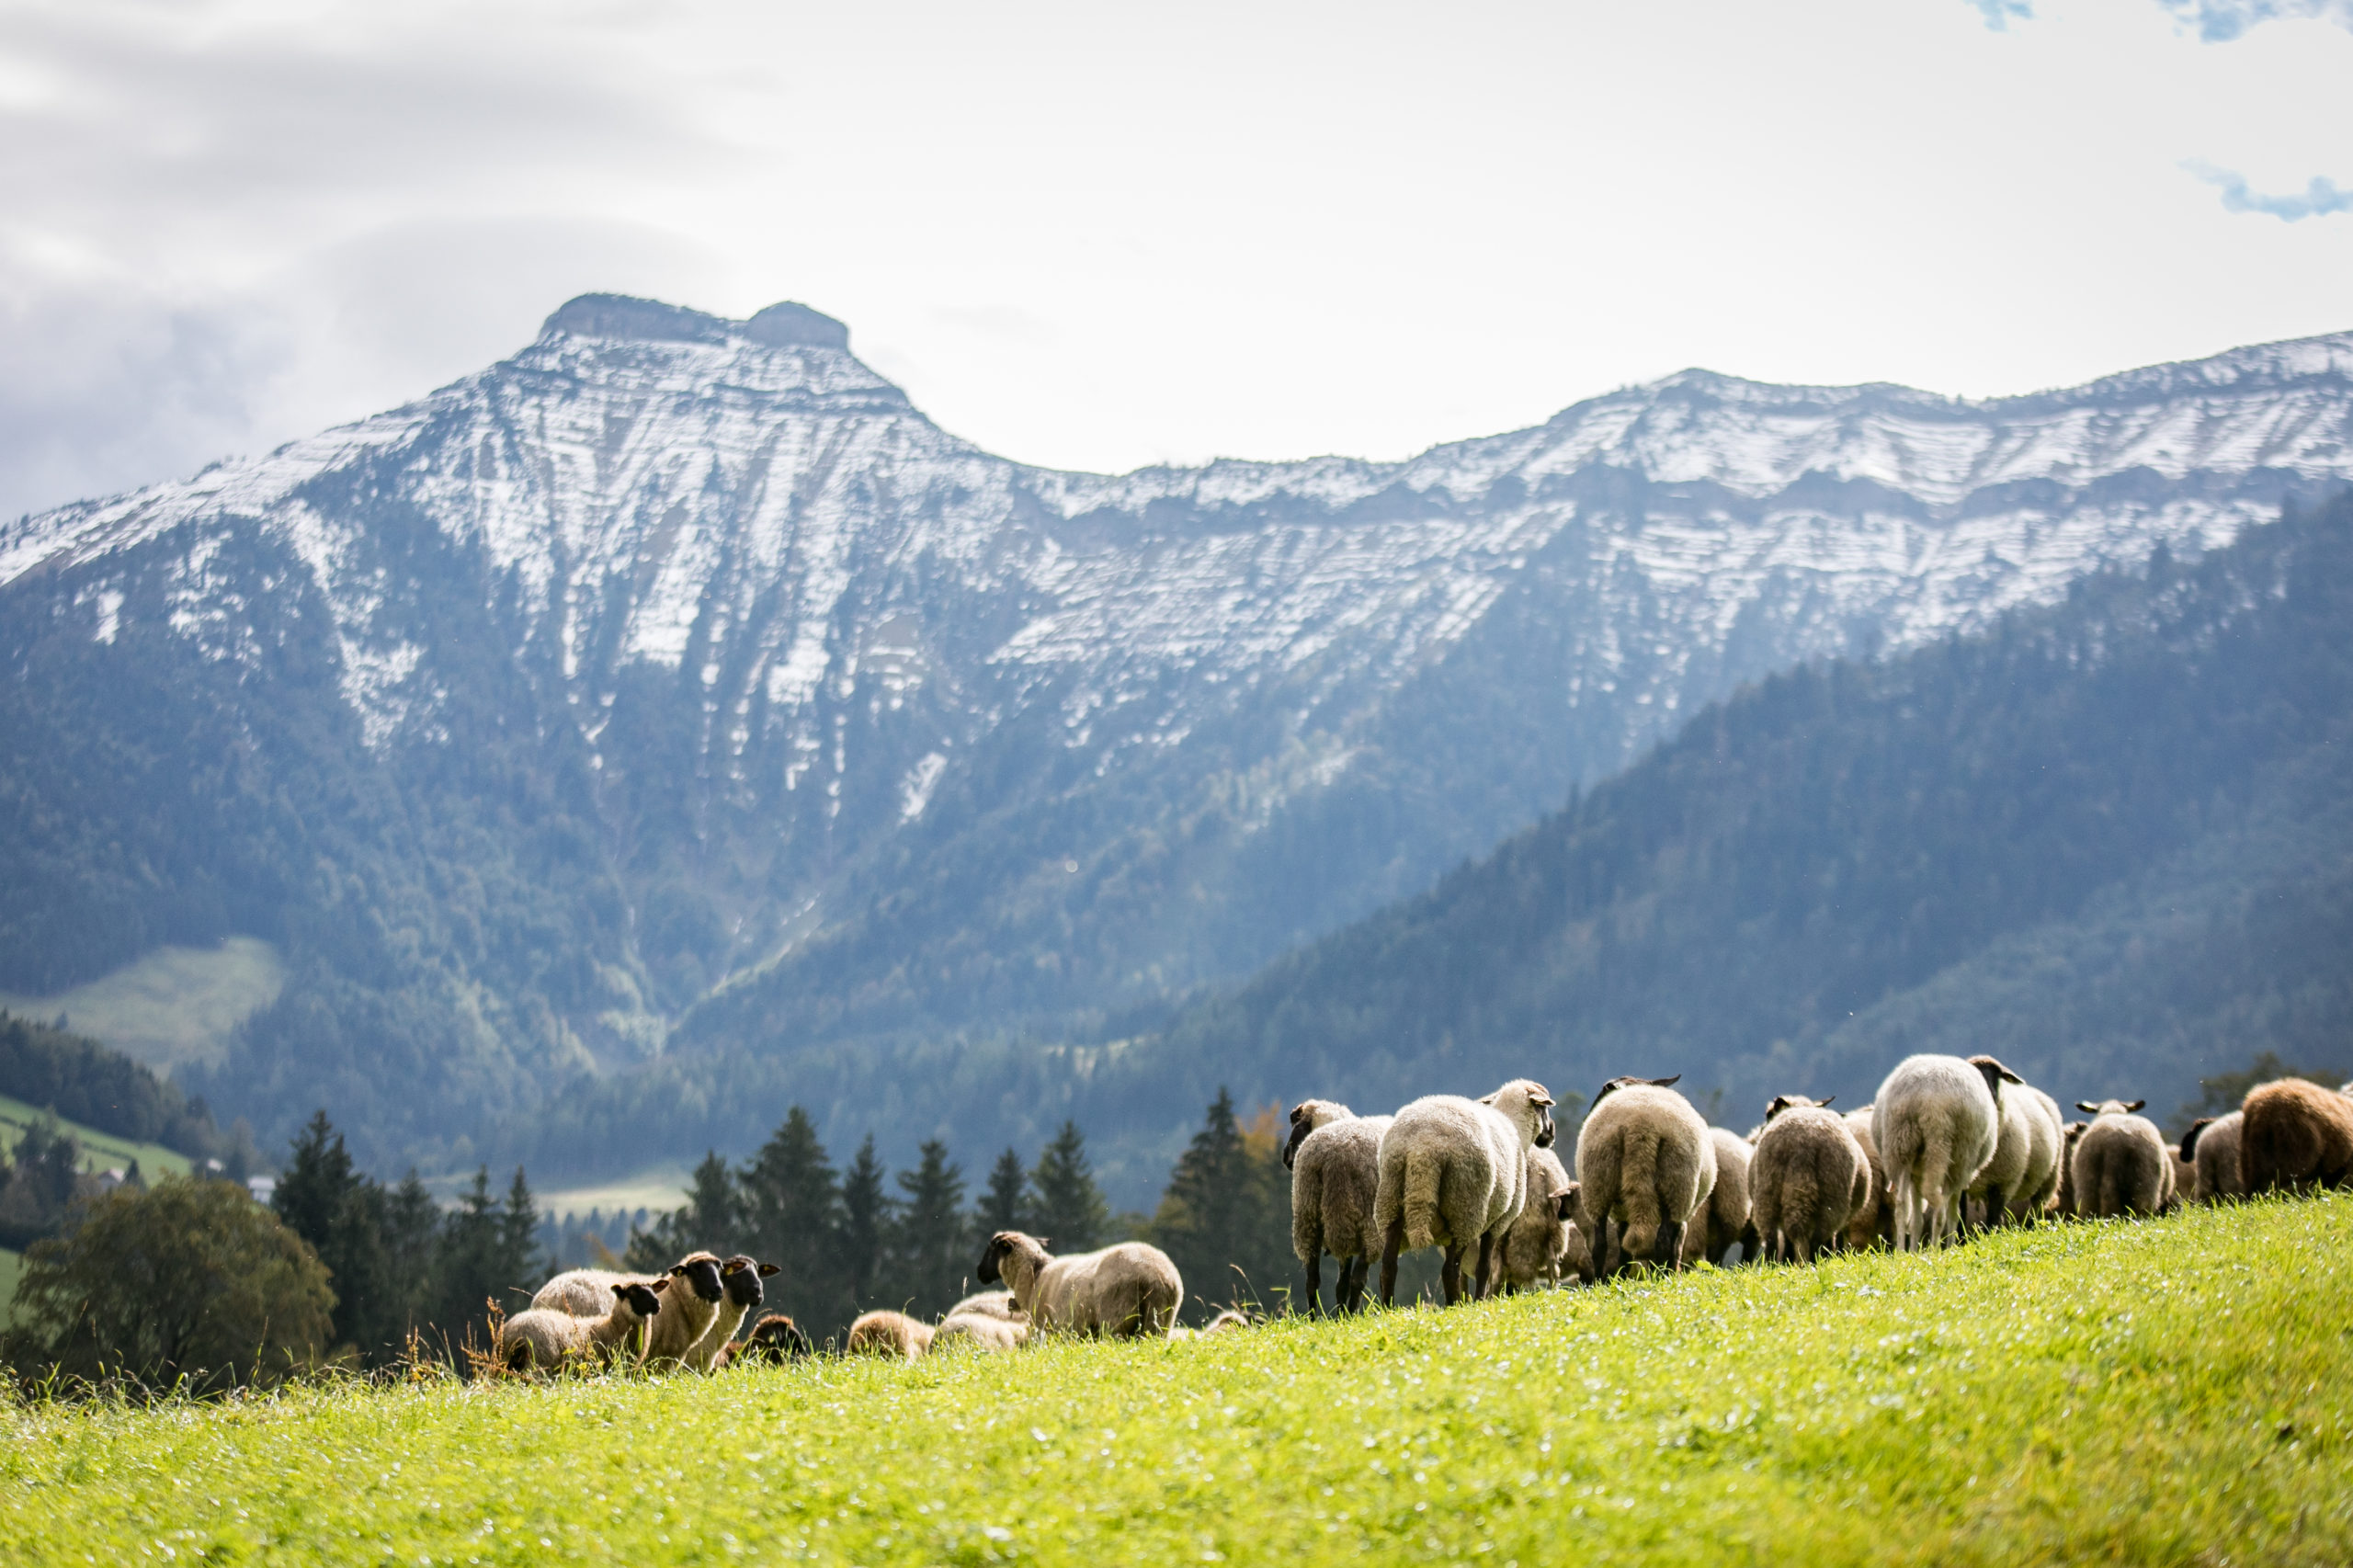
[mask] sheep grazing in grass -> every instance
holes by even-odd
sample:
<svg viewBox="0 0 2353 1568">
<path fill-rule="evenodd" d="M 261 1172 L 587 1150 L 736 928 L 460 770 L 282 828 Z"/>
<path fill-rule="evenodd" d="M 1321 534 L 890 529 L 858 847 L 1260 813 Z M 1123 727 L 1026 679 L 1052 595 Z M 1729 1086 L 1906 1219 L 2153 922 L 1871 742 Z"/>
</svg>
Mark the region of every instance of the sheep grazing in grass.
<svg viewBox="0 0 2353 1568">
<path fill-rule="evenodd" d="M 1175 1321 L 1185 1293 L 1180 1274 L 1165 1252 L 1142 1243 L 1126 1243 L 1086 1254 L 1051 1256 L 1043 1240 L 1008 1230 L 993 1235 L 975 1272 L 983 1284 L 1002 1280 L 1011 1287 L 1017 1306 L 1039 1330 L 1126 1336 L 1160 1335 Z"/>
<path fill-rule="evenodd" d="M 2190 1193 L 2196 1202 L 2209 1204 L 2245 1195 L 2239 1155 L 2243 1112 L 2234 1110 L 2220 1117 L 2198 1119 L 2185 1136 L 2179 1148 L 2183 1157 L 2191 1161 L 2195 1175 Z"/>
<path fill-rule="evenodd" d="M 1381 1244 L 1374 1215 L 1379 1183 L 1381 1139 L 1394 1119 L 1385 1116 L 1360 1118 L 1335 1101 L 1307 1100 L 1291 1109 L 1291 1132 L 1282 1155 L 1291 1173 L 1292 1244 L 1303 1267 L 1310 1310 L 1321 1311 L 1321 1260 L 1326 1251 L 1341 1261 L 1341 1270 L 1334 1289 L 1333 1310 L 1353 1312 L 1361 1308 L 1370 1262 Z"/>
<path fill-rule="evenodd" d="M 775 1276 L 779 1270 L 776 1264 L 760 1264 L 746 1255 L 734 1255 L 720 1266 L 724 1295 L 707 1330 L 684 1356 L 684 1364 L 698 1370 L 712 1370 L 721 1354 L 726 1350 L 745 1316 L 764 1302 L 763 1278 Z"/>
<path fill-rule="evenodd" d="M 1994 1154 L 1965 1188 L 1963 1212 L 1966 1224 L 1968 1199 L 1981 1204 L 1982 1227 L 1997 1227 L 2036 1214 L 2055 1190 L 2063 1121 L 2054 1100 L 2029 1085 L 2018 1083 L 1998 1093 L 1998 1130 Z"/>
<path fill-rule="evenodd" d="M 1381 1301 L 1393 1303 L 1397 1260 L 1402 1250 L 1443 1247 L 1441 1278 L 1447 1304 L 1482 1293 L 1492 1272 L 1494 1250 L 1525 1204 L 1529 1149 L 1551 1146 L 1554 1135 L 1549 1091 L 1530 1080 L 1518 1079 L 1479 1099 L 1440 1095 L 1417 1099 L 1400 1110 L 1381 1141 L 1374 1220 L 1381 1237 Z"/>
<path fill-rule="evenodd" d="M 2278 1188 L 2291 1190 L 2344 1185 L 2353 1175 L 2353 1101 L 2345 1092 L 2293 1077 L 2264 1085 L 2250 1091 L 2243 1100 L 2239 1146 L 2241 1182 L 2245 1194 L 2259 1194 Z"/>
<path fill-rule="evenodd" d="M 2055 1100 L 2046 1092 L 2029 1084 L 2014 1092 L 2040 1124 L 2031 1137 L 2029 1156 L 2018 1187 L 2006 1199 L 2006 1216 L 2011 1222 L 2040 1223 L 2056 1213 L 2063 1168 L 2072 1154 L 2064 1137 L 2065 1117 Z M 2006 1088 L 2003 1096 L 2006 1108 L 2014 1093 Z"/>
<path fill-rule="evenodd" d="M 510 1372 L 553 1371 L 594 1358 L 605 1365 L 630 1354 L 631 1345 L 642 1350 L 642 1325 L 658 1318 L 670 1280 L 665 1278 L 650 1285 L 633 1280 L 612 1283 L 607 1312 L 591 1318 L 551 1308 L 535 1308 L 514 1315 L 500 1325 L 492 1349 L 498 1363 Z"/>
<path fill-rule="evenodd" d="M 1848 1249 L 1859 1251 L 1878 1245 L 1892 1245 L 1893 1210 L 1886 1174 L 1877 1149 L 1872 1122 L 1873 1108 L 1868 1106 L 1848 1111 L 1844 1119 L 1863 1152 L 1870 1171 L 1870 1188 L 1865 1202 L 1849 1218 L 1844 1243 Z"/>
<path fill-rule="evenodd" d="M 2001 1085 L 2023 1081 L 1994 1058 L 1918 1054 L 1904 1059 L 1881 1084 L 1873 1107 L 1873 1127 L 1879 1153 L 1889 1181 L 1894 1213 L 1894 1241 L 1901 1251 L 1940 1243 L 1956 1231 L 1962 1196 L 1993 1158 L 1999 1142 Z"/>
<path fill-rule="evenodd" d="M 1800 1096 L 1780 1096 L 1771 1101 L 1751 1168 L 1751 1199 L 1754 1220 L 1766 1257 L 1808 1263 L 1841 1235 L 1855 1210 L 1869 1200 L 1871 1179 L 1868 1159 L 1845 1119 L 1821 1102 Z"/>
<path fill-rule="evenodd" d="M 1229 1333 L 1256 1326 L 1256 1322 L 1247 1312 L 1238 1308 L 1228 1308 L 1221 1311 L 1199 1331 L 1203 1335 Z"/>
<path fill-rule="evenodd" d="M 1750 1177 L 1754 1142 L 1723 1127 L 1709 1128 L 1716 1160 L 1716 1178 L 1708 1199 L 1685 1231 L 1681 1245 L 1681 1261 L 1686 1267 L 1702 1260 L 1722 1267 L 1735 1244 L 1741 1246 L 1743 1262 L 1756 1262 L 1762 1244 L 1752 1221 Z"/>
<path fill-rule="evenodd" d="M 951 1306 L 944 1316 L 949 1317 L 971 1315 L 992 1317 L 1006 1321 L 1027 1323 L 1027 1318 L 1016 1303 L 1012 1290 L 1001 1289 L 969 1295 Z"/>
<path fill-rule="evenodd" d="M 2126 1214 L 2154 1215 L 2162 1210 L 2171 1191 L 2173 1170 L 2171 1153 L 2153 1121 L 2135 1114 L 2146 1102 L 2110 1100 L 2098 1103 L 2078 1102 L 2077 1108 L 2093 1117 L 2073 1152 L 2074 1187 L 2078 1213 L 2087 1217 L 2109 1217 Z"/>
<path fill-rule="evenodd" d="M 858 1316 L 851 1325 L 843 1347 L 846 1355 L 877 1355 L 912 1360 L 928 1352 L 935 1336 L 934 1327 L 896 1311 L 871 1311 Z"/>
<path fill-rule="evenodd" d="M 1495 1253 L 1495 1279 L 1488 1287 L 1511 1293 L 1532 1289 L 1540 1284 L 1559 1282 L 1571 1250 L 1573 1184 L 1556 1154 L 1550 1148 L 1532 1148 L 1529 1153 L 1525 1201 L 1518 1216 L 1508 1228 Z"/>
<path fill-rule="evenodd" d="M 1575 1219 L 1590 1247 L 1597 1277 L 1605 1279 L 1641 1257 L 1668 1267 L 1678 1267 L 1684 1227 L 1710 1199 L 1717 1177 L 1715 1142 L 1704 1119 L 1672 1086 L 1680 1075 L 1661 1079 L 1617 1077 L 1599 1089 L 1582 1126 L 1577 1147 Z"/>
<path fill-rule="evenodd" d="M 810 1338 L 788 1314 L 767 1313 L 759 1318 L 744 1341 L 723 1346 L 712 1360 L 713 1369 L 765 1362 L 776 1364 L 809 1358 L 815 1353 Z"/>
<path fill-rule="evenodd" d="M 600 1269 L 574 1269 L 555 1277 L 536 1291 L 530 1306 L 535 1310 L 553 1310 L 593 1318 L 605 1310 L 602 1304 L 613 1284 L 633 1282 L 651 1285 L 659 1277 L 672 1281 L 664 1310 L 648 1333 L 644 1358 L 648 1365 L 677 1367 L 710 1328 L 725 1293 L 722 1277 L 722 1261 L 714 1254 L 699 1250 L 682 1258 L 661 1276 L 625 1275 Z"/>
<path fill-rule="evenodd" d="M 944 1318 L 935 1332 L 930 1345 L 935 1353 L 962 1346 L 986 1352 L 1001 1352 L 1017 1349 L 1027 1343 L 1029 1329 L 1026 1320 L 1017 1322 L 1001 1316 L 952 1312 Z"/>
</svg>

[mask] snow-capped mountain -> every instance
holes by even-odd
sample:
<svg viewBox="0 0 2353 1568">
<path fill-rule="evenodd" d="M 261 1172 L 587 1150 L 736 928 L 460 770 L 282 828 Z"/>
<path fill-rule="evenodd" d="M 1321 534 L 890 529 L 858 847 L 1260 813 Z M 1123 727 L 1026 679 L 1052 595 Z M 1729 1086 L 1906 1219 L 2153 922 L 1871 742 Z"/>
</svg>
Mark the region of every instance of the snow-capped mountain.
<svg viewBox="0 0 2353 1568">
<path fill-rule="evenodd" d="M 1242 972 L 1487 846 L 1741 682 L 1816 655 L 1915 646 L 2156 547 L 2197 551 L 2353 474 L 2353 334 L 2262 347 L 2029 396 L 1971 403 L 1893 387 L 1782 388 L 1694 370 L 1578 403 L 1538 428 L 1438 447 L 1405 462 L 1225 462 L 1107 477 L 1027 468 L 944 433 L 852 354 L 842 324 L 793 304 L 738 323 L 650 302 L 592 295 L 564 305 L 519 355 L 398 410 L 177 483 L 0 527 L 0 607 L 27 743 L 97 729 L 135 739 L 179 703 L 238 745 L 238 778 L 200 782 L 203 800 L 250 803 L 301 775 L 337 774 L 251 864 L 183 843 L 153 850 L 104 898 L 64 870 L 112 830 L 71 776 L 13 780 L 19 869 L 0 879 L 0 986 L 33 990 L 89 978 L 153 941 L 250 930 L 302 951 L 311 912 L 397 884 L 407 926 L 377 916 L 351 953 L 318 953 L 288 995 L 349 1025 L 350 995 L 401 993 L 441 1025 L 390 1024 L 424 1063 L 471 1051 L 506 1066 L 438 1079 L 411 1133 L 531 1097 L 551 1071 L 609 1072 L 665 1050 L 785 1054 L 831 1040 L 1030 1031 L 1063 1040 L 1117 1033 L 1116 1013 Z M 354 1068 L 320 1066 L 293 1027 L 256 1028 L 229 1072 L 273 1114 L 300 1114 Z M 86 934 L 70 944 L 25 937 L 41 918 Z M 153 689 L 134 707 L 108 695 L 130 671 Z M 364 832 L 336 815 L 354 792 L 370 797 Z M 306 715 L 298 739 L 271 739 L 292 702 Z"/>
</svg>

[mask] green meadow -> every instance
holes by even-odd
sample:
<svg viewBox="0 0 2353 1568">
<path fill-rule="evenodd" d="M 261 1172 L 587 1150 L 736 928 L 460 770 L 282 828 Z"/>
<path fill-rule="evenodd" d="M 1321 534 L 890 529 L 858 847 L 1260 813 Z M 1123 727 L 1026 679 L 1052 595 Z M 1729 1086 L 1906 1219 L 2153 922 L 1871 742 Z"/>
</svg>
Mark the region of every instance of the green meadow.
<svg viewBox="0 0 2353 1568">
<path fill-rule="evenodd" d="M 95 1172 L 111 1168 L 127 1169 L 131 1159 L 138 1160 L 143 1176 L 151 1182 L 165 1174 L 187 1175 L 191 1167 L 188 1157 L 157 1143 L 142 1142 L 97 1131 L 62 1117 L 58 1121 L 59 1131 L 72 1135 L 81 1143 L 83 1169 Z M 46 1113 L 40 1108 L 0 1095 L 0 1148 L 13 1149 L 18 1139 Z"/>
<path fill-rule="evenodd" d="M 2353 1198 L 2332 1197 L 2006 1233 L 1940 1256 L 1844 1256 L 1814 1268 L 1733 1268 L 1330 1323 L 1294 1319 L 1191 1343 L 1052 1343 L 1012 1356 L 945 1355 L 912 1364 L 822 1361 L 698 1378 L 322 1385 L 230 1403 L 16 1403 L 0 1456 L 0 1511 L 17 1562 L 506 1562 L 1191 1563 L 1353 1560 L 1478 1563 L 2345 1563 L 2353 1550 Z"/>
</svg>

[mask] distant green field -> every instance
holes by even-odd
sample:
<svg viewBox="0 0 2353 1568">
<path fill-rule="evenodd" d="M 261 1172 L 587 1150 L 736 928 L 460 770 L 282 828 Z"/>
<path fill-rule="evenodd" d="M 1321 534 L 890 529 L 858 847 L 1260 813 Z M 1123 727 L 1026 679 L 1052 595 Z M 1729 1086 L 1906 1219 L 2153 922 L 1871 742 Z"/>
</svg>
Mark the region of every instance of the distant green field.
<svg viewBox="0 0 2353 1568">
<path fill-rule="evenodd" d="M 152 1179 L 164 1173 L 188 1175 L 190 1164 L 188 1157 L 157 1144 L 138 1142 L 100 1132 L 75 1122 L 60 1118 L 60 1130 L 73 1133 L 81 1142 L 84 1169 L 94 1171 L 126 1167 L 135 1156 L 145 1177 Z M 42 1109 L 6 1096 L 0 1096 L 0 1148 L 13 1150 L 25 1130 L 41 1119 Z"/>
<path fill-rule="evenodd" d="M 284 985 L 285 967 L 276 947 L 256 937 L 236 937 L 205 948 L 162 947 L 98 979 L 66 992 L 38 997 L 0 992 L 0 1008 L 45 1022 L 65 1013 L 74 1032 L 96 1038 L 160 1072 L 191 1062 L 217 1063 L 236 1024 L 276 999 Z"/>
<path fill-rule="evenodd" d="M 2353 1561 L 2353 1198 L 2333 1198 L 2004 1235 L 1938 1256 L 1849 1256 L 1812 1269 L 1733 1269 L 1333 1323 L 1293 1321 L 1187 1344 L 1054 1344 L 1006 1357 L 816 1364 L 659 1381 L 317 1388 L 225 1406 L 17 1407 L 1 1417 L 0 1503 L 22 1562 L 164 1561 L 168 1551 L 210 1562 L 1068 1563 L 1327 1562 L 1949 1564 L 2098 1562 L 2333 1564 Z"/>
<path fill-rule="evenodd" d="M 17 1279 L 22 1268 L 21 1254 L 0 1247 L 0 1323 L 6 1323 L 14 1297 Z"/>
</svg>

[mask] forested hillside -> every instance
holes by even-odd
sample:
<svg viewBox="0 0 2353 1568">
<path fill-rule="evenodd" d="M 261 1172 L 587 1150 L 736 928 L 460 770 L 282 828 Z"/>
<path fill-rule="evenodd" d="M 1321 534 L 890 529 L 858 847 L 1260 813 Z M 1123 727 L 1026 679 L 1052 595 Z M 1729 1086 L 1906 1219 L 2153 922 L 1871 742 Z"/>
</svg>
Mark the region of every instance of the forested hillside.
<svg viewBox="0 0 2353 1568">
<path fill-rule="evenodd" d="M 1278 962 L 1233 996 L 1201 1006 L 1129 1054 L 1125 1081 L 1102 1084 L 1102 1115 L 1143 1116 L 1154 1096 L 1215 1081 L 1386 1107 L 1434 1087 L 1478 1092 L 1521 1073 L 1585 1094 L 1616 1073 L 1679 1074 L 1701 1101 L 1723 1089 L 1720 1119 L 1745 1126 L 1774 1091 L 1869 1096 L 1888 1065 L 1910 1050 L 1990 1051 L 2063 1095 L 2146 1096 L 2162 1110 L 2197 1094 L 2196 1079 L 2268 1050 L 2295 1062 L 2353 1063 L 2353 497 L 2255 531 L 2200 560 L 2083 580 L 2062 606 L 2007 616 L 1985 637 L 1953 640 L 1883 664 L 1837 662 L 1774 677 L 1707 711 L 1646 759 L 1418 897 Z"/>
</svg>

